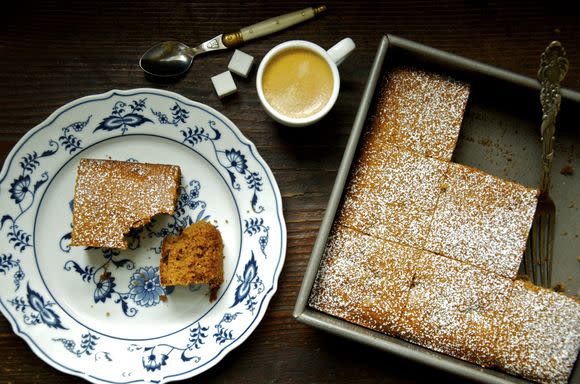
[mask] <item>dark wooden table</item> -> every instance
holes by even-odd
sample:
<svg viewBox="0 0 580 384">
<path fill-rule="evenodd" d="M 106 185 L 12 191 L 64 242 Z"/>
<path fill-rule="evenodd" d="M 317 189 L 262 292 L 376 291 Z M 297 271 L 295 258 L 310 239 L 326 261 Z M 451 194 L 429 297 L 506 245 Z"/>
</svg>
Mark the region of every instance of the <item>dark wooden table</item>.
<svg viewBox="0 0 580 384">
<path fill-rule="evenodd" d="M 27 131 L 42 121 L 56 108 L 78 97 L 118 89 L 154 87 L 173 91 L 217 109 L 229 117 L 256 146 L 273 171 L 281 190 L 288 233 L 286 261 L 279 282 L 279 288 L 262 322 L 245 343 L 227 356 L 217 365 L 190 382 L 279 382 L 283 383 L 324 382 L 466 382 L 449 374 L 327 334 L 296 322 L 292 317 L 293 307 L 367 77 L 381 34 L 390 33 L 530 76 L 535 76 L 541 51 L 553 39 L 560 39 L 567 48 L 571 69 L 564 83 L 568 87 L 580 90 L 580 18 L 567 1 L 499 3 L 477 0 L 446 2 L 412 1 L 391 2 L 349 1 L 327 2 L 329 13 L 318 19 L 248 44 L 242 49 L 260 60 L 271 47 L 290 38 L 311 40 L 327 48 L 342 37 L 351 36 L 357 44 L 356 52 L 341 66 L 342 86 L 340 97 L 332 112 L 320 123 L 304 130 L 288 129 L 273 122 L 260 108 L 254 84 L 255 70 L 247 81 L 236 78 L 239 94 L 220 101 L 213 91 L 209 77 L 226 70 L 231 51 L 197 58 L 188 76 L 174 83 L 151 83 L 136 65 L 140 54 L 153 43 L 170 37 L 192 43 L 274 16 L 309 6 L 303 1 L 288 2 L 254 1 L 234 3 L 218 2 L 110 1 L 82 0 L 78 1 L 14 2 L 0 14 L 0 161 L 4 161 L 10 150 Z M 24 341 L 14 335 L 7 320 L 0 315 L 0 383 L 72 383 L 81 380 L 57 371 L 37 358 Z"/>
</svg>

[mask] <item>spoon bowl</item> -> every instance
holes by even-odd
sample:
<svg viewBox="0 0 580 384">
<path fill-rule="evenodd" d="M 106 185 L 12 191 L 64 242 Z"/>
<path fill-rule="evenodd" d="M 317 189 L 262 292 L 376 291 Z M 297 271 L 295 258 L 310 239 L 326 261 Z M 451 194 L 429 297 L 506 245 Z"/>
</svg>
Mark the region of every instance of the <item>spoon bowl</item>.
<svg viewBox="0 0 580 384">
<path fill-rule="evenodd" d="M 139 64 L 143 71 L 153 76 L 166 77 L 172 77 L 181 75 L 188 71 L 197 52 L 185 44 L 178 41 L 164 41 L 153 46 L 144 53 L 139 62 Z"/>
</svg>

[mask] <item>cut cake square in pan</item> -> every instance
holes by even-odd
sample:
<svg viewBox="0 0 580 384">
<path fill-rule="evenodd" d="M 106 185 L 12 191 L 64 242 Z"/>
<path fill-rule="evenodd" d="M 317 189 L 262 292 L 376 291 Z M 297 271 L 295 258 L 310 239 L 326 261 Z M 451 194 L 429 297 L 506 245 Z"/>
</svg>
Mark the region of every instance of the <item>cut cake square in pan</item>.
<svg viewBox="0 0 580 384">
<path fill-rule="evenodd" d="M 400 321 L 402 338 L 425 347 L 485 366 L 491 366 L 495 360 L 494 339 L 497 332 L 497 323 L 495 314 L 507 300 L 511 280 L 495 274 L 486 272 L 464 263 L 425 251 L 423 250 L 415 268 L 407 303 Z"/>
<path fill-rule="evenodd" d="M 425 248 L 429 251 L 451 257 L 510 278 L 515 276 L 522 258 L 537 202 L 537 190 L 504 180 L 467 166 L 450 163 L 432 221 L 431 227 Z"/>
<path fill-rule="evenodd" d="M 382 149 L 381 154 L 374 155 L 363 151 L 353 167 L 343 202 L 337 217 L 337 223 L 377 237 L 402 244 L 420 248 L 424 245 L 443 179 L 449 163 L 421 156 L 388 143 Z"/>
<path fill-rule="evenodd" d="M 367 148 L 375 148 L 378 152 L 384 143 L 391 142 L 396 143 L 419 154 L 446 161 L 450 160 L 456 145 L 469 94 L 469 85 L 440 75 L 413 68 L 399 67 L 391 70 L 384 79 L 377 105 L 377 111 L 365 138 Z"/>
<path fill-rule="evenodd" d="M 130 230 L 149 223 L 153 216 L 159 214 L 174 214 L 180 181 L 180 168 L 174 165 L 152 164 L 109 160 L 81 159 L 78 167 L 74 194 L 73 223 L 71 245 L 76 246 L 104 247 L 122 249 L 127 249 L 127 241 L 124 237 Z"/>
<path fill-rule="evenodd" d="M 580 345 L 580 304 L 575 300 L 558 293 L 532 285 L 528 282 L 516 280 L 513 284 L 505 313 L 501 318 L 501 326 L 497 339 L 497 365 L 501 367 L 510 373 L 543 383 L 566 383 L 574 365 Z"/>
<path fill-rule="evenodd" d="M 380 240 L 351 229 L 335 225 L 327 243 L 309 300 L 310 306 L 323 312 L 375 330 L 393 335 L 399 334 L 397 323 L 405 303 L 411 279 L 412 265 L 418 253 L 415 249 Z"/>
<path fill-rule="evenodd" d="M 399 205 L 387 205 L 381 202 L 380 197 L 368 196 L 364 197 L 354 196 L 345 196 L 336 218 L 335 222 L 345 227 L 352 228 L 385 240 L 417 248 L 421 248 L 426 241 L 426 237 L 428 233 L 431 220 L 431 215 Z"/>
</svg>

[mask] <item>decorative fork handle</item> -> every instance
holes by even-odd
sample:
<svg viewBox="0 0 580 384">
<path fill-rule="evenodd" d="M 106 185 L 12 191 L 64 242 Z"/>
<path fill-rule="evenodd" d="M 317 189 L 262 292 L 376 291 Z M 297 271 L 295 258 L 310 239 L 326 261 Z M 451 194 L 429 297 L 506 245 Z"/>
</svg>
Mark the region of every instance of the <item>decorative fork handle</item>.
<svg viewBox="0 0 580 384">
<path fill-rule="evenodd" d="M 244 42 L 277 32 L 281 30 L 308 20 L 326 10 L 326 5 L 313 8 L 311 7 L 265 20 L 247 27 L 242 28 L 238 31 L 224 34 L 222 38 L 223 44 L 228 48 L 239 46 Z"/>
<path fill-rule="evenodd" d="M 540 67 L 538 74 L 538 78 L 541 83 L 540 101 L 542 106 L 542 122 L 541 127 L 542 149 L 542 163 L 543 171 L 540 186 L 540 194 L 547 193 L 550 183 L 550 175 L 552 165 L 556 118 L 560 108 L 561 99 L 560 90 L 560 83 L 564 78 L 568 70 L 569 64 L 565 51 L 560 42 L 554 40 L 546 49 L 541 56 Z"/>
</svg>

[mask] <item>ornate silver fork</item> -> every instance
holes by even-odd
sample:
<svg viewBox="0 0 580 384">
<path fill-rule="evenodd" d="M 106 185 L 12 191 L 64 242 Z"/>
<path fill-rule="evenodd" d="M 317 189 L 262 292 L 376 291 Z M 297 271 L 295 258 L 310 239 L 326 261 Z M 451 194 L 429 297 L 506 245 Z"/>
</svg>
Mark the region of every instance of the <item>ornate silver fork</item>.
<svg viewBox="0 0 580 384">
<path fill-rule="evenodd" d="M 560 42 L 554 40 L 545 50 L 541 56 L 538 78 L 541 84 L 540 100 L 542 107 L 541 137 L 542 143 L 542 173 L 538 203 L 525 255 L 524 270 L 535 284 L 551 288 L 551 281 L 555 219 L 556 209 L 553 201 L 549 195 L 550 180 L 554 147 L 555 124 L 561 101 L 560 88 L 560 83 L 564 78 L 568 70 L 569 63 L 565 56 L 565 51 Z"/>
</svg>

